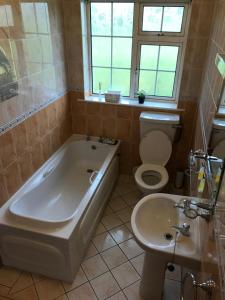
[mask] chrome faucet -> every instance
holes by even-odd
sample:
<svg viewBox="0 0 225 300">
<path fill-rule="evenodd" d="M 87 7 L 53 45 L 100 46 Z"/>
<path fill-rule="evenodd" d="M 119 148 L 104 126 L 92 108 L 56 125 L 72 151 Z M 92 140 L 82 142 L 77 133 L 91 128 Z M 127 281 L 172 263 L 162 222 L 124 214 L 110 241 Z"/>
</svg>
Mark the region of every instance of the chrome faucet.
<svg viewBox="0 0 225 300">
<path fill-rule="evenodd" d="M 184 210 L 184 214 L 185 212 L 185 210 L 190 209 L 190 207 L 192 203 L 190 199 L 181 199 L 179 203 L 174 205 L 174 207 L 179 208 Z"/>
<path fill-rule="evenodd" d="M 171 227 L 179 231 L 182 235 L 186 236 L 190 236 L 190 225 L 186 223 L 185 222 L 182 226 L 176 225 L 174 225 Z"/>
<path fill-rule="evenodd" d="M 203 218 L 208 221 L 209 221 L 214 212 L 214 207 L 211 205 L 206 203 L 198 202 L 193 202 L 189 199 L 181 199 L 180 203 L 174 205 L 174 207 L 182 209 L 185 216 L 191 219 L 194 219 L 198 217 L 199 216 Z M 198 207 L 196 208 L 190 207 L 192 206 L 190 205 Z"/>
</svg>

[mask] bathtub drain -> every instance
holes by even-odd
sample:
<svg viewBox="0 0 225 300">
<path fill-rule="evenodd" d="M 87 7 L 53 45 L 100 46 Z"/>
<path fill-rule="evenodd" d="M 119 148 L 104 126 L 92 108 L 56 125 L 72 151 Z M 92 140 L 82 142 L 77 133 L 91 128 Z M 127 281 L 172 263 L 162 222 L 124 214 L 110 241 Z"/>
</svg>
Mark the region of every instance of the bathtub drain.
<svg viewBox="0 0 225 300">
<path fill-rule="evenodd" d="M 95 171 L 92 169 L 87 169 L 87 173 L 93 173 Z"/>
</svg>

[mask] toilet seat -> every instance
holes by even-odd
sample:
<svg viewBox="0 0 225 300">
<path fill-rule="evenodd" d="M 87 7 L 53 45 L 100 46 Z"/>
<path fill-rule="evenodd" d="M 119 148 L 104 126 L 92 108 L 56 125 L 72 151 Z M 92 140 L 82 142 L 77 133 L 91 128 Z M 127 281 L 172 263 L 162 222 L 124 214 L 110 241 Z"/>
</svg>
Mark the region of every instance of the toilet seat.
<svg viewBox="0 0 225 300">
<path fill-rule="evenodd" d="M 150 191 L 157 190 L 158 190 L 164 187 L 168 182 L 169 178 L 168 173 L 165 167 L 153 164 L 143 164 L 136 170 L 135 175 L 135 179 L 139 186 L 140 186 L 146 189 L 147 190 L 152 190 Z M 160 182 L 154 185 L 150 185 L 144 182 L 143 178 L 142 177 L 143 173 L 148 171 L 152 171 L 158 173 L 161 177 Z"/>
</svg>

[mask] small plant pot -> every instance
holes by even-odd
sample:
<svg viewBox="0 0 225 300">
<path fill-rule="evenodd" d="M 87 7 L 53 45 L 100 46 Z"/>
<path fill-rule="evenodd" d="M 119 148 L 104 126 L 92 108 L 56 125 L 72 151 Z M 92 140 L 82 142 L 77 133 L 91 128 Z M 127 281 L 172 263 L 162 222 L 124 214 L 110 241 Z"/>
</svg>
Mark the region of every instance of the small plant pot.
<svg viewBox="0 0 225 300">
<path fill-rule="evenodd" d="M 145 97 L 141 97 L 139 96 L 138 98 L 139 104 L 143 104 L 145 100 Z"/>
</svg>

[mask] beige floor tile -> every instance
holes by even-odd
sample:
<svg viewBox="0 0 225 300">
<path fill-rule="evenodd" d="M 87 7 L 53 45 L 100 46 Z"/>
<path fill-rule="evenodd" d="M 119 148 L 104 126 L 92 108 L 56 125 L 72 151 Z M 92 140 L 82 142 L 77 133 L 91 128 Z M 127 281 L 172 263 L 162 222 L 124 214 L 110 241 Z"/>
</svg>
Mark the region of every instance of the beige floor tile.
<svg viewBox="0 0 225 300">
<path fill-rule="evenodd" d="M 101 252 L 114 246 L 116 243 L 112 237 L 108 232 L 107 232 L 100 234 L 94 237 L 92 241 L 99 252 Z"/>
<path fill-rule="evenodd" d="M 130 231 L 131 232 L 133 233 L 133 229 L 132 228 L 130 220 L 129 222 L 126 222 L 125 225 Z"/>
<path fill-rule="evenodd" d="M 128 182 L 130 183 L 118 183 L 117 187 L 116 185 L 116 190 L 122 197 L 125 193 L 126 194 L 133 191 L 137 191 L 138 189 L 134 183 L 132 182 Z"/>
<path fill-rule="evenodd" d="M 106 207 L 104 211 L 103 216 L 107 216 L 113 213 L 113 211 L 109 205 L 107 206 Z"/>
<path fill-rule="evenodd" d="M 130 222 L 131 220 L 131 216 L 133 209 L 129 207 L 126 208 L 117 212 L 116 211 L 116 215 L 122 220 L 122 222 L 126 223 L 124 222 Z"/>
<path fill-rule="evenodd" d="M 142 300 L 142 299 L 139 292 L 140 281 L 139 281 L 137 282 L 136 282 L 123 290 L 124 294 L 126 295 L 127 299 L 132 300 Z"/>
<path fill-rule="evenodd" d="M 62 285 L 60 281 L 51 279 L 45 279 L 47 280 L 40 281 L 35 284 L 36 286 L 37 292 L 40 300 L 51 300 L 64 294 L 65 292 Z"/>
<path fill-rule="evenodd" d="M 114 268 L 118 266 L 127 261 L 127 259 L 126 257 L 118 246 L 116 246 L 114 247 L 109 249 L 101 253 L 101 255 L 104 260 L 109 268 L 110 269 Z"/>
<path fill-rule="evenodd" d="M 136 270 L 139 274 L 140 276 L 142 275 L 142 271 L 144 262 L 144 253 L 140 255 L 130 260 L 130 261 Z"/>
<path fill-rule="evenodd" d="M 120 290 L 120 288 L 116 281 L 110 272 L 108 272 L 94 279 L 90 282 L 97 296 L 100 300 L 105 299 L 111 296 L 116 293 Z"/>
<path fill-rule="evenodd" d="M 12 294 L 24 289 L 32 285 L 33 285 L 33 280 L 31 274 L 26 272 L 22 272 L 22 273 L 19 277 L 15 284 L 13 286 L 11 290 L 10 289 L 10 294 Z"/>
<path fill-rule="evenodd" d="M 70 283 L 62 282 L 65 290 L 66 292 L 70 291 L 86 282 L 87 282 L 87 278 L 81 267 L 80 267 L 76 276 L 74 280 L 70 285 Z"/>
<path fill-rule="evenodd" d="M 13 285 L 19 277 L 21 273 L 22 272 L 16 269 L 4 266 L 0 268 L 0 284 L 5 285 L 9 287 L 12 287 Z"/>
<path fill-rule="evenodd" d="M 32 273 L 32 277 L 34 282 L 36 282 L 47 279 L 48 278 L 42 275 L 38 274 L 36 274 Z"/>
<path fill-rule="evenodd" d="M 90 242 L 89 247 L 86 253 L 85 258 L 86 259 L 87 259 L 98 254 L 98 252 L 96 248 L 92 242 Z"/>
<path fill-rule="evenodd" d="M 120 291 L 120 292 L 107 299 L 108 300 L 127 300 L 127 299 L 124 295 L 122 291 Z"/>
<path fill-rule="evenodd" d="M 17 300 L 39 300 L 38 296 L 35 289 L 34 285 L 32 286 L 31 286 L 21 291 L 19 291 L 19 292 L 12 295 L 10 295 L 10 299 Z M 41 300 L 44 299 L 46 300 L 49 298 L 43 298 L 41 299 L 40 297 Z"/>
<path fill-rule="evenodd" d="M 110 197 L 110 201 L 114 198 L 118 197 L 119 195 L 115 188 L 114 188 L 113 192 L 112 192 Z"/>
<path fill-rule="evenodd" d="M 53 300 L 68 300 L 68 298 L 66 294 L 64 295 L 63 295 Z"/>
<path fill-rule="evenodd" d="M 70 300 L 97 300 L 97 297 L 96 297 L 94 292 L 90 284 L 88 283 L 86 283 L 81 286 L 80 287 L 73 290 L 67 294 L 69 299 Z"/>
<path fill-rule="evenodd" d="M 181 285 L 180 282 L 172 280 L 167 279 L 165 280 L 164 291 L 163 300 L 180 300 Z M 187 299 L 192 299 L 194 298 L 187 297 Z"/>
<path fill-rule="evenodd" d="M 113 274 L 113 275 L 119 284 L 121 288 L 124 288 L 131 284 L 140 279 L 140 277 L 130 262 L 127 262 L 123 264 L 111 270 L 111 271 Z"/>
<path fill-rule="evenodd" d="M 125 201 L 127 205 L 132 206 L 132 207 L 135 206 L 142 197 L 142 193 L 141 195 L 140 191 L 136 190 L 137 191 L 130 192 L 126 194 L 125 193 L 122 197 L 124 201 Z"/>
<path fill-rule="evenodd" d="M 1 296 L 5 296 L 9 294 L 10 288 L 2 285 L 0 285 L 0 294 Z"/>
<path fill-rule="evenodd" d="M 122 225 L 122 222 L 120 218 L 116 215 L 114 214 L 110 214 L 112 215 L 105 216 L 102 218 L 102 222 L 105 227 L 106 227 L 108 231 L 109 230 L 120 225 Z"/>
<path fill-rule="evenodd" d="M 95 256 L 90 258 L 86 260 L 82 263 L 82 267 L 85 273 L 89 280 L 93 279 L 98 276 L 108 271 L 108 267 L 107 266 L 99 254 Z"/>
<path fill-rule="evenodd" d="M 122 250 L 128 258 L 129 259 L 131 259 L 143 253 L 144 251 L 136 242 L 134 239 L 130 239 L 120 244 L 119 245 Z"/>
<path fill-rule="evenodd" d="M 173 272 L 171 272 L 168 270 L 166 270 L 165 278 L 166 277 L 167 279 L 178 280 L 176 281 L 181 281 L 181 267 L 178 265 L 174 265 L 175 269 Z"/>
<path fill-rule="evenodd" d="M 100 222 L 97 227 L 95 233 L 95 235 L 102 234 L 100 233 L 106 232 L 106 229 L 102 223 Z"/>
<path fill-rule="evenodd" d="M 127 226 L 123 225 L 120 226 L 115 228 L 114 228 L 109 231 L 113 238 L 117 243 L 120 243 L 125 241 L 133 237 L 133 234 L 128 230 Z"/>
<path fill-rule="evenodd" d="M 127 208 L 127 204 L 126 203 L 123 199 L 123 198 L 119 196 L 115 198 L 114 197 L 111 201 L 110 199 L 109 205 L 114 212 L 116 212 L 125 208 Z"/>
</svg>

